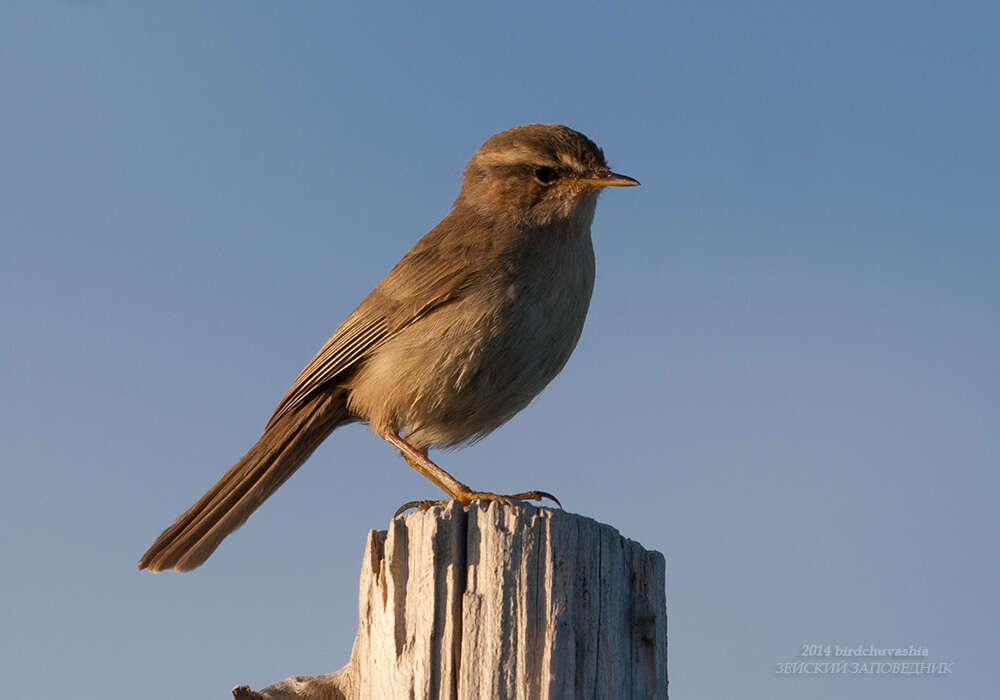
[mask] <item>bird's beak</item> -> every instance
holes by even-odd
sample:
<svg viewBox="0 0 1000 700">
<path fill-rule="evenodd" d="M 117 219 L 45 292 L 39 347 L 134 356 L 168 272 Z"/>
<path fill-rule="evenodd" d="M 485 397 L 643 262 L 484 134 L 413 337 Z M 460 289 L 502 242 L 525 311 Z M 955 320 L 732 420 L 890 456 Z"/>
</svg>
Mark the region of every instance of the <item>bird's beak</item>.
<svg viewBox="0 0 1000 700">
<path fill-rule="evenodd" d="M 597 187 L 605 187 L 610 186 L 623 187 L 640 186 L 639 181 L 625 175 L 611 172 L 605 175 L 582 178 L 574 178 L 572 182 Z"/>
</svg>

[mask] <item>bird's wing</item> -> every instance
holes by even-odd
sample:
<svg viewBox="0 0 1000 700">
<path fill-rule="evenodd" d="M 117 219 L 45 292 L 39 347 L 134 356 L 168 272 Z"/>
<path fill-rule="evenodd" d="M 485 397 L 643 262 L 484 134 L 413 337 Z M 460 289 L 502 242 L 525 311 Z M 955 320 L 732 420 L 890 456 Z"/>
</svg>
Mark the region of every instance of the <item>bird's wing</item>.
<svg viewBox="0 0 1000 700">
<path fill-rule="evenodd" d="M 434 309 L 461 297 L 475 278 L 479 251 L 462 240 L 468 237 L 455 236 L 458 222 L 448 217 L 415 245 L 335 332 L 299 375 L 276 409 L 269 422 L 268 427 L 330 382 L 341 376 L 399 332 Z"/>
</svg>

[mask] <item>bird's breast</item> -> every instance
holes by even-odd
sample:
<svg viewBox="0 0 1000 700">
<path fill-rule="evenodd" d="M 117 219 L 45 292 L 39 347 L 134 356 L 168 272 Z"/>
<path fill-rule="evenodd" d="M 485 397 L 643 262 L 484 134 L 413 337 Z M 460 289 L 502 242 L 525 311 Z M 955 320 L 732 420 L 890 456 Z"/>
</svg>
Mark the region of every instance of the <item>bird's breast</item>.
<svg viewBox="0 0 1000 700">
<path fill-rule="evenodd" d="M 404 433 L 415 446 L 456 444 L 488 434 L 527 405 L 563 367 L 575 346 L 582 331 L 594 283 L 594 257 L 589 235 L 566 241 L 545 241 L 520 257 L 517 264 L 476 276 L 478 280 L 460 298 L 439 307 L 401 331 L 367 360 L 352 383 L 351 402 L 355 412 L 368 419 L 376 430 L 392 429 Z"/>
</svg>

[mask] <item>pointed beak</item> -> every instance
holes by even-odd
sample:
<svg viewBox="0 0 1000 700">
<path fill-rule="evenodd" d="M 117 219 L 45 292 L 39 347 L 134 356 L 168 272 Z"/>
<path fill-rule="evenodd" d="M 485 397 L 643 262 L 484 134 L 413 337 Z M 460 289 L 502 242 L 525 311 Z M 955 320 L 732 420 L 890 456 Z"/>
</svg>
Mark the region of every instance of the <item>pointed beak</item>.
<svg viewBox="0 0 1000 700">
<path fill-rule="evenodd" d="M 610 186 L 623 187 L 640 186 L 639 181 L 625 175 L 612 172 L 602 175 L 584 178 L 574 178 L 573 182 L 598 187 L 606 187 Z"/>
</svg>

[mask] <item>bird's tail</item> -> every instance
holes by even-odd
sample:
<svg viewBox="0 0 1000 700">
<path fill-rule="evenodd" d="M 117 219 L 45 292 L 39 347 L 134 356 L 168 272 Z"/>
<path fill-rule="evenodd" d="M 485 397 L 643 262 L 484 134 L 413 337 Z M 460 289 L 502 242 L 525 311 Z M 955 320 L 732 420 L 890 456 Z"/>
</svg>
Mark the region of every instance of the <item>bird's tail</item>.
<svg viewBox="0 0 1000 700">
<path fill-rule="evenodd" d="M 243 524 L 247 519 L 311 454 L 335 427 L 351 420 L 346 407 L 346 391 L 319 392 L 319 393 L 270 423 L 258 441 L 245 456 L 230 468 L 217 483 L 160 535 L 139 561 L 139 568 L 156 572 L 172 568 L 179 571 L 189 571 L 201 565 L 214 551 L 225 537 Z"/>
</svg>

